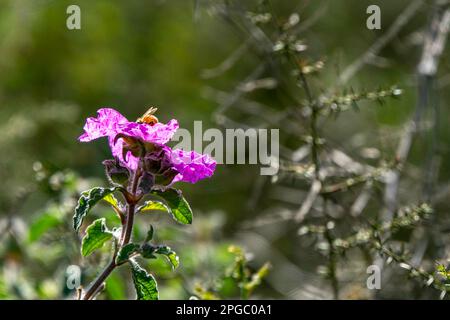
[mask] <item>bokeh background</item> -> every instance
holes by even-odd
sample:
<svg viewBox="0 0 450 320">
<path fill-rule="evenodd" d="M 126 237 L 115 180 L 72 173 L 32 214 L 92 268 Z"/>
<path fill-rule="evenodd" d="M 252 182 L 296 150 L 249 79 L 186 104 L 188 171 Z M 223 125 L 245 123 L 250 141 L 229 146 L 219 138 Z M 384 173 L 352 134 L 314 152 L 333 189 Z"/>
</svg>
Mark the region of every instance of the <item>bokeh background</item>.
<svg viewBox="0 0 450 320">
<path fill-rule="evenodd" d="M 68 265 L 79 265 L 83 271 L 83 283 L 87 284 L 106 260 L 108 251 L 86 259 L 80 258 L 78 237 L 71 229 L 71 217 L 79 192 L 96 185 L 106 185 L 101 161 L 111 157 L 105 140 L 83 145 L 77 141 L 86 117 L 95 115 L 97 109 L 106 106 L 115 108 L 130 119 L 136 119 L 151 106 L 158 107 L 158 118 L 163 122 L 176 117 L 183 128 L 192 129 L 194 120 L 203 120 L 203 128 L 264 127 L 281 129 L 282 158 L 300 159 L 309 127 L 308 122 L 291 116 L 292 109 L 302 109 L 293 103 L 285 89 L 302 91 L 283 82 L 294 82 L 287 64 L 271 65 L 243 21 L 254 13 L 267 11 L 268 5 L 258 1 L 130 1 L 1 0 L 0 5 L 0 219 L 0 297 L 7 299 L 42 299 L 71 298 L 75 292 L 66 287 Z M 241 246 L 249 253 L 249 267 L 254 270 L 269 260 L 273 267 L 262 285 L 255 290 L 254 298 L 275 298 L 296 299 L 333 297 L 328 280 L 320 272 L 327 263 L 318 243 L 298 236 L 299 226 L 289 221 L 290 213 L 298 211 L 308 192 L 305 182 L 286 175 L 278 179 L 260 176 L 258 165 L 219 165 L 213 178 L 191 185 L 180 186 L 195 212 L 193 226 L 179 227 L 165 217 L 143 217 L 136 231 L 136 238 L 151 223 L 157 227 L 157 240 L 171 245 L 180 255 L 181 267 L 174 273 L 165 261 L 151 261 L 150 266 L 160 283 L 161 299 L 185 299 L 194 294 L 196 286 L 213 287 L 235 258 L 226 250 L 230 244 Z M 396 85 L 403 90 L 402 96 L 379 105 L 375 102 L 362 102 L 359 108 L 320 123 L 321 133 L 334 149 L 337 145 L 355 160 L 374 166 L 393 158 L 404 126 L 412 117 L 417 101 L 416 67 L 421 56 L 423 34 L 434 8 L 434 1 L 423 1 L 371 62 L 365 65 L 346 83 L 339 83 L 339 76 L 391 27 L 412 1 L 373 1 L 355 0 L 291 1 L 273 0 L 271 4 L 272 16 L 287 20 L 294 12 L 300 16 L 298 36 L 308 48 L 303 54 L 309 61 L 324 61 L 324 67 L 311 81 L 314 93 L 372 90 Z M 440 228 L 436 245 L 425 254 L 426 268 L 432 268 L 435 260 L 448 258 L 446 227 L 449 205 L 449 62 L 447 49 L 442 55 L 433 85 L 432 98 L 439 111 L 437 118 L 431 107 L 423 113 L 424 128 L 415 138 L 399 193 L 402 204 L 418 203 L 430 158 L 437 157 L 438 169 L 433 166 L 433 202 Z M 338 275 L 341 281 L 339 298 L 405 298 L 437 297 L 393 267 L 393 281 L 376 294 L 366 289 L 366 263 L 359 253 L 347 257 L 339 264 Z M 359 218 L 347 218 L 346 214 L 359 192 L 355 191 L 340 199 L 341 211 L 333 216 L 337 224 L 357 225 L 383 209 L 381 190 L 375 190 L 372 200 Z M 114 272 L 101 299 L 133 298 L 133 292 L 127 272 Z M 80 5 L 82 30 L 66 29 L 66 7 L 74 3 Z M 368 30 L 366 9 L 371 3 L 381 6 L 382 30 Z M 220 292 L 225 297 L 236 297 L 235 287 L 224 285 Z M 93 217 L 112 214 L 105 205 L 93 210 Z M 273 41 L 278 30 L 265 25 L 261 27 Z M 228 14 L 222 11 L 227 2 L 232 8 Z M 284 117 L 288 122 L 271 120 Z M 225 106 L 227 111 L 218 113 Z"/>
</svg>

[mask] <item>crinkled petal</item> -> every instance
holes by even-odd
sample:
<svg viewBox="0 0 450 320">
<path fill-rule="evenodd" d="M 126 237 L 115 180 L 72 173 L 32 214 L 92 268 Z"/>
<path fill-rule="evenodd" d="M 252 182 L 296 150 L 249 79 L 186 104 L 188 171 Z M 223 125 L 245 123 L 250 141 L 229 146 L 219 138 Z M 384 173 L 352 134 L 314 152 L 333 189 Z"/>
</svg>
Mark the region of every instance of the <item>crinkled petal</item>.
<svg viewBox="0 0 450 320">
<path fill-rule="evenodd" d="M 84 127 L 84 133 L 78 139 L 83 142 L 87 142 L 102 137 L 108 137 L 110 147 L 113 155 L 119 159 L 122 163 L 132 170 L 136 170 L 139 160 L 128 151 L 124 159 L 123 151 L 124 143 L 122 139 L 115 140 L 116 135 L 121 134 L 138 139 L 146 143 L 152 143 L 158 145 L 164 145 L 172 138 L 179 126 L 177 120 L 173 119 L 166 124 L 158 123 L 151 125 L 143 123 L 130 122 L 117 111 L 111 108 L 102 108 L 98 110 L 97 118 L 92 117 L 88 118 Z"/>
<path fill-rule="evenodd" d="M 178 128 L 178 121 L 173 119 L 168 122 L 167 124 L 159 123 L 152 125 L 130 122 L 118 126 L 116 132 L 113 136 L 109 136 L 109 142 L 112 154 L 120 160 L 124 165 L 133 170 L 137 168 L 139 161 L 131 152 L 127 152 L 125 158 L 123 158 L 123 151 L 122 151 L 124 143 L 122 139 L 118 139 L 114 141 L 117 134 L 123 134 L 130 137 L 139 139 L 144 142 L 151 143 L 162 146 L 172 138 Z"/>
<path fill-rule="evenodd" d="M 102 108 L 98 110 L 96 118 L 92 117 L 88 118 L 84 127 L 85 133 L 79 137 L 79 141 L 86 142 L 102 137 L 107 136 L 115 135 L 117 132 L 117 126 L 128 123 L 128 120 L 117 111 L 113 109 L 109 108 Z"/>
<path fill-rule="evenodd" d="M 175 169 L 180 173 L 174 178 L 173 182 L 180 181 L 192 183 L 195 183 L 200 180 L 211 177 L 213 175 L 216 165 L 216 161 L 212 159 L 209 155 L 200 154 L 194 151 L 184 151 L 180 149 L 176 149 L 171 151 L 171 160 Z"/>
<path fill-rule="evenodd" d="M 132 155 L 131 151 L 126 152 L 125 157 L 125 159 L 123 151 L 124 143 L 122 139 L 118 139 L 114 144 L 115 136 L 109 136 L 108 139 L 112 154 L 115 158 L 119 159 L 120 163 L 128 168 L 132 170 L 136 170 L 138 166 L 139 162 L 138 158 Z"/>
<path fill-rule="evenodd" d="M 134 137 L 146 142 L 162 145 L 166 144 L 172 138 L 179 126 L 177 120 L 173 119 L 166 124 L 161 123 L 157 123 L 153 125 L 149 125 L 144 123 L 140 123 L 130 122 L 124 123 L 117 126 L 117 133 L 121 133 L 131 137 Z"/>
</svg>

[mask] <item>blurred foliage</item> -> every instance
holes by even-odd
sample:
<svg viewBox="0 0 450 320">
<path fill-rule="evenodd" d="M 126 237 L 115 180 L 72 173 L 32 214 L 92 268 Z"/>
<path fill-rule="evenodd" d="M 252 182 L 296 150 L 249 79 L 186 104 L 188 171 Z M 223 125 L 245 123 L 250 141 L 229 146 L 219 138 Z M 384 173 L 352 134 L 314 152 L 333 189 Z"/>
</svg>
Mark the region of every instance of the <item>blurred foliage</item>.
<svg viewBox="0 0 450 320">
<path fill-rule="evenodd" d="M 0 250 L 4 275 L 1 282 L 0 291 L 3 298 L 24 299 L 35 299 L 74 298 L 76 294 L 76 286 L 69 290 L 67 285 L 70 274 L 69 265 L 77 265 L 81 267 L 81 286 L 86 285 L 98 273 L 98 265 L 104 264 L 110 255 L 111 247 L 105 246 L 87 258 L 80 258 L 80 249 L 78 236 L 74 236 L 72 223 L 73 209 L 79 194 L 88 185 L 96 181 L 82 179 L 71 171 L 50 173 L 39 163 L 35 163 L 36 176 L 39 180 L 39 191 L 47 193 L 49 198 L 48 203 L 36 213 L 29 226 L 22 226 L 16 221 L 11 221 L 10 232 L 4 236 Z M 222 239 L 221 232 L 224 222 L 223 212 L 212 212 L 208 215 L 197 214 L 195 225 L 187 232 L 182 227 L 174 226 L 170 222 L 171 218 L 155 214 L 138 216 L 139 222 L 134 230 L 134 239 L 143 239 L 147 237 L 146 226 L 153 222 L 160 226 L 157 233 L 153 235 L 153 242 L 158 243 L 159 238 L 170 244 L 175 243 L 182 263 L 180 268 L 173 272 L 171 262 L 159 256 L 156 260 L 138 259 L 158 276 L 161 299 L 189 299 L 196 291 L 198 286 L 220 281 L 220 275 L 226 273 L 227 268 L 236 264 L 234 255 L 228 251 L 229 243 Z M 122 269 L 118 269 L 107 279 L 105 292 L 98 298 L 119 299 L 133 298 L 135 294 L 130 283 L 123 283 L 128 276 Z M 89 214 L 89 220 L 94 221 L 103 215 L 110 224 L 118 224 L 118 218 L 105 202 L 103 209 L 99 207 Z M 250 282 L 244 281 L 249 293 L 260 283 L 265 272 L 262 268 L 252 277 Z M 225 297 L 238 297 L 240 293 L 231 287 L 222 291 Z M 239 250 L 239 262 L 245 257 Z M 246 261 L 245 270 L 249 271 Z M 238 283 L 244 283 L 242 278 Z"/>
<path fill-rule="evenodd" d="M 426 1 L 369 64 L 365 64 L 346 84 L 339 82 L 339 75 L 384 34 L 412 0 L 376 1 L 382 7 L 382 29 L 372 31 L 365 28 L 369 0 L 298 1 L 194 1 L 86 0 L 75 1 L 82 9 L 82 30 L 66 30 L 66 8 L 74 1 L 58 0 L 0 0 L 0 149 L 0 299 L 73 298 L 76 293 L 67 287 L 67 266 L 80 266 L 84 286 L 95 274 L 111 248 L 107 247 L 85 259 L 80 258 L 79 240 L 71 230 L 73 210 L 80 193 L 93 185 L 104 185 L 101 161 L 111 156 L 105 142 L 82 145 L 77 142 L 85 118 L 104 105 L 116 108 L 132 120 L 139 116 L 151 105 L 158 107 L 161 122 L 177 117 L 182 127 L 192 129 L 194 120 L 203 120 L 203 127 L 233 128 L 250 126 L 281 129 L 282 159 L 280 174 L 272 179 L 259 176 L 258 166 L 220 165 L 214 177 L 184 191 L 194 210 L 194 224 L 185 230 L 164 224 L 164 217 L 144 216 L 145 227 L 155 219 L 163 223 L 156 234 L 178 252 L 182 264 L 175 273 L 163 258 L 144 262 L 159 275 L 161 299 L 200 297 L 205 293 L 220 297 L 240 297 L 226 270 L 247 256 L 227 252 L 232 243 L 253 253 L 248 274 L 233 278 L 242 287 L 259 283 L 258 270 L 268 260 L 273 266 L 251 298 L 330 298 L 337 278 L 340 298 L 438 298 L 440 293 L 427 287 L 422 271 L 448 287 L 449 231 L 449 109 L 449 49 L 442 55 L 432 92 L 435 109 L 426 109 L 407 162 L 403 166 L 398 198 L 402 208 L 413 214 L 431 173 L 433 188 L 427 200 L 433 209 L 426 219 L 397 210 L 393 221 L 382 221 L 384 175 L 395 166 L 395 150 L 406 123 L 412 116 L 417 98 L 415 71 L 420 57 L 424 31 L 435 7 L 433 1 Z M 293 223 L 293 218 L 307 198 L 315 168 L 307 159 L 312 140 L 327 153 L 325 167 L 333 168 L 333 175 L 327 182 L 327 213 L 317 201 L 303 221 Z M 133 298 L 131 279 L 116 270 L 109 279 L 101 299 Z M 385 266 L 383 290 L 372 293 L 365 289 L 366 267 L 379 257 L 398 262 Z M 300 73 L 306 76 L 318 103 L 322 105 L 318 140 L 310 132 L 311 103 L 298 83 Z M 105 206 L 91 215 L 92 221 L 100 217 L 117 223 L 115 214 Z M 302 58 L 295 67 L 285 59 L 285 50 L 296 51 Z M 137 226 L 134 237 L 145 238 L 146 228 Z M 416 258 L 424 238 L 426 242 L 419 265 Z M 363 212 L 355 213 L 355 205 L 366 200 Z M 385 231 L 389 241 L 372 237 Z M 402 97 L 385 99 L 387 95 L 396 96 L 400 87 Z M 407 279 L 414 274 L 419 273 L 419 281 Z M 249 77 L 260 66 L 257 77 Z"/>
<path fill-rule="evenodd" d="M 228 246 L 228 252 L 232 253 L 235 257 L 234 263 L 228 267 L 226 271 L 222 277 L 215 280 L 213 284 L 213 288 L 209 289 L 205 288 L 202 284 L 198 283 L 195 287 L 195 298 L 199 297 L 200 299 L 207 300 L 211 300 L 224 299 L 229 297 L 233 297 L 233 289 L 238 289 L 240 293 L 239 296 L 242 299 L 249 299 L 252 293 L 262 282 L 262 281 L 267 275 L 270 269 L 270 263 L 267 262 L 257 270 L 254 272 L 248 267 L 248 254 L 245 253 L 242 248 L 234 246 Z"/>
</svg>

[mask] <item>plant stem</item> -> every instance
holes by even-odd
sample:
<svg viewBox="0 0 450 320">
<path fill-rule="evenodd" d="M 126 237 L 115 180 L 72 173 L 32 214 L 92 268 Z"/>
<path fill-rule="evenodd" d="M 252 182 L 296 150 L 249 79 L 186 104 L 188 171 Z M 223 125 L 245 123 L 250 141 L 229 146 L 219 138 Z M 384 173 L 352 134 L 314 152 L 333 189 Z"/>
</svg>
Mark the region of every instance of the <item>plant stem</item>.
<svg viewBox="0 0 450 320">
<path fill-rule="evenodd" d="M 127 218 L 125 226 L 125 232 L 122 233 L 123 236 L 121 242 L 121 246 L 128 244 L 131 238 L 132 231 L 133 227 L 134 219 L 135 208 L 135 204 L 130 204 L 129 203 L 128 208 Z"/>
<path fill-rule="evenodd" d="M 325 237 L 327 241 L 329 246 L 328 263 L 328 274 L 331 284 L 333 292 L 333 299 L 338 300 L 339 298 L 339 282 L 337 277 L 336 262 L 336 255 L 333 238 L 329 230 L 326 230 L 325 235 Z"/>
<path fill-rule="evenodd" d="M 311 152 L 312 162 L 314 162 L 316 179 L 320 180 L 319 171 L 320 173 L 320 166 L 318 154 L 318 132 L 317 125 L 318 109 L 316 104 L 313 99 L 309 86 L 304 74 L 300 69 L 300 79 L 305 90 L 306 95 L 312 111 L 311 114 L 310 126 L 312 139 Z"/>
<path fill-rule="evenodd" d="M 131 200 L 127 200 L 127 210 L 126 221 L 122 225 L 122 230 L 119 244 L 120 248 L 129 243 L 131 236 L 133 227 L 135 210 L 137 200 L 136 199 L 137 188 L 139 179 L 141 175 L 139 167 L 134 174 L 130 192 L 131 192 Z M 96 279 L 92 283 L 89 288 L 86 292 L 82 299 L 83 300 L 88 300 L 93 299 L 100 287 L 107 278 L 111 273 L 117 266 L 115 262 L 118 250 L 116 245 L 113 256 L 110 262 Z"/>
<path fill-rule="evenodd" d="M 125 232 L 122 232 L 121 242 L 120 244 L 121 246 L 126 245 L 130 241 L 133 227 L 135 210 L 136 202 L 135 198 L 133 201 L 128 203 L 127 206 L 127 214 L 125 228 Z M 141 173 L 140 168 L 137 168 L 133 178 L 131 189 L 131 193 L 134 199 L 136 196 L 137 189 L 139 178 L 140 180 Z"/>
<path fill-rule="evenodd" d="M 115 268 L 116 267 L 115 260 L 115 254 L 113 258 L 110 262 L 105 268 L 101 274 L 97 277 L 85 294 L 82 299 L 83 300 L 89 300 L 93 297 L 97 290 L 103 283 L 110 274 Z"/>
</svg>

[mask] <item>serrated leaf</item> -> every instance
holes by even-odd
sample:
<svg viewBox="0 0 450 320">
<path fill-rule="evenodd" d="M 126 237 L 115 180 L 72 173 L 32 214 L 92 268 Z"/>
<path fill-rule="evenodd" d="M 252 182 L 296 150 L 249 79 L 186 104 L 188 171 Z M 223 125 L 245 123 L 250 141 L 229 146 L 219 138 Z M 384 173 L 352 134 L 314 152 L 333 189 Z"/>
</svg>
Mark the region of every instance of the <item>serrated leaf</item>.
<svg viewBox="0 0 450 320">
<path fill-rule="evenodd" d="M 135 261 L 131 261 L 132 272 L 132 276 L 135 288 L 137 295 L 137 300 L 158 300 L 158 290 L 156 281 L 153 276 L 144 269 L 138 265 Z"/>
<path fill-rule="evenodd" d="M 170 209 L 173 218 L 178 222 L 184 224 L 191 224 L 193 216 L 192 211 L 188 203 L 179 190 L 173 189 L 169 189 L 165 191 L 154 190 L 152 193 L 164 199 Z"/>
<path fill-rule="evenodd" d="M 169 261 L 174 269 L 176 269 L 179 265 L 179 258 L 175 251 L 173 251 L 170 247 L 166 246 L 158 246 L 154 252 L 154 253 L 164 255 Z"/>
<path fill-rule="evenodd" d="M 113 236 L 112 232 L 107 229 L 105 222 L 105 218 L 95 220 L 91 225 L 89 225 L 86 230 L 86 234 L 82 240 L 81 248 L 81 252 L 84 257 L 89 256 L 93 252 L 98 249 L 102 247 L 106 241 L 110 240 Z"/>
<path fill-rule="evenodd" d="M 168 206 L 167 206 L 163 203 L 159 201 L 156 201 L 150 200 L 148 201 L 147 201 L 137 209 L 137 212 L 159 211 L 161 211 L 169 213 L 171 212 Z"/>
<path fill-rule="evenodd" d="M 130 243 L 121 248 L 118 253 L 116 259 L 116 264 L 121 264 L 129 260 L 131 257 L 140 252 L 140 247 L 138 244 Z"/>
<path fill-rule="evenodd" d="M 89 190 L 82 192 L 82 193 L 78 201 L 78 205 L 75 209 L 75 213 L 73 217 L 73 226 L 76 231 L 78 231 L 82 224 L 84 218 L 87 214 L 97 203 L 108 195 L 114 192 L 117 188 L 108 188 L 96 187 Z"/>
</svg>

